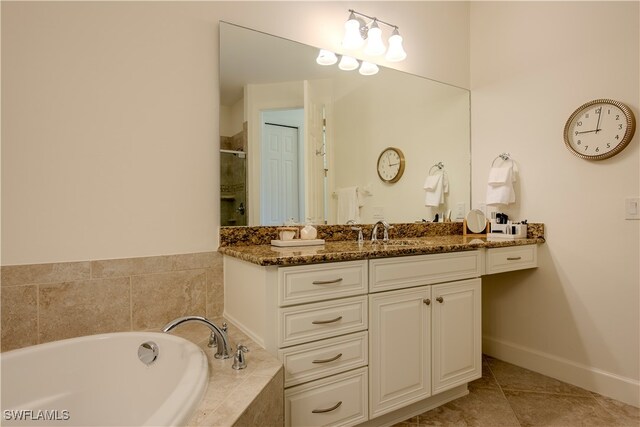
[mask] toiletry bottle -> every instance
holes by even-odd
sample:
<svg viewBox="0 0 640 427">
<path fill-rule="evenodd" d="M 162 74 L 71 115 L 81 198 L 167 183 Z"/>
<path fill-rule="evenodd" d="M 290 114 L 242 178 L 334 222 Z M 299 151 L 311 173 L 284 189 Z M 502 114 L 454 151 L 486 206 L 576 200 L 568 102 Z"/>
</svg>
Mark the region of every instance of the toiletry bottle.
<svg viewBox="0 0 640 427">
<path fill-rule="evenodd" d="M 317 231 L 315 227 L 314 227 L 309 223 L 308 223 L 301 229 L 300 234 L 300 238 L 304 240 L 311 240 L 316 239 L 317 235 Z"/>
</svg>

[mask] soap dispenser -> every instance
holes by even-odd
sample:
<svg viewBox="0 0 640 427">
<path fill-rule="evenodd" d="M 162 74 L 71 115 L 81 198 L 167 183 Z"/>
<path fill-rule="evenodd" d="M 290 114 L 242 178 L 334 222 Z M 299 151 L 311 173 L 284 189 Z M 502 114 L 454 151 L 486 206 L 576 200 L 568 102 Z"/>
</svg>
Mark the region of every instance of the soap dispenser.
<svg viewBox="0 0 640 427">
<path fill-rule="evenodd" d="M 308 223 L 301 229 L 300 234 L 300 238 L 304 240 L 311 240 L 316 239 L 317 235 L 317 231 L 316 228 L 311 225 L 310 222 L 306 222 Z"/>
</svg>

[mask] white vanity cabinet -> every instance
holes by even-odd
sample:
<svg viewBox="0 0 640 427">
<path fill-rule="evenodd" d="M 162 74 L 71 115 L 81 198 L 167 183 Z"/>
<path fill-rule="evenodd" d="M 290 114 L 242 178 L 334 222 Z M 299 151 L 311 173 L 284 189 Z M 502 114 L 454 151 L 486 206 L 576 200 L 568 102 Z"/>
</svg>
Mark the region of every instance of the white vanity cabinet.
<svg viewBox="0 0 640 427">
<path fill-rule="evenodd" d="M 370 327 L 369 396 L 370 419 L 373 419 L 481 377 L 481 285 L 482 257 L 479 251 L 469 252 L 371 260 L 370 265 L 371 289 L 381 289 L 385 283 L 391 289 L 397 288 L 399 283 L 414 285 L 418 283 L 427 284 L 439 281 L 471 277 L 468 279 L 369 294 Z"/>
<path fill-rule="evenodd" d="M 224 260 L 225 282 L 225 311 L 224 316 L 283 362 L 285 378 L 285 426 L 351 426 L 368 421 L 368 264 L 367 260 L 280 267 L 263 267 L 226 256 Z"/>
<path fill-rule="evenodd" d="M 393 424 L 467 394 L 467 383 L 481 376 L 481 275 L 533 267 L 537 265 L 537 245 L 498 248 L 476 249 L 467 251 L 291 266 L 262 266 L 228 256 L 224 256 L 225 306 L 223 316 L 283 362 L 285 373 L 285 426 L 373 426 Z"/>
</svg>

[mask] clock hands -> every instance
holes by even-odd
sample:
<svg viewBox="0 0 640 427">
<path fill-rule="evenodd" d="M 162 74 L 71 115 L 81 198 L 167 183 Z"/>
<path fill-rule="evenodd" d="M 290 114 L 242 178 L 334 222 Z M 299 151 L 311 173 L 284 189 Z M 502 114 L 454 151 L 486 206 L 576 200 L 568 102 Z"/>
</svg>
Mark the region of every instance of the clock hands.
<svg viewBox="0 0 640 427">
<path fill-rule="evenodd" d="M 599 127 L 600 122 L 601 118 L 602 107 L 600 107 L 599 111 L 598 109 L 598 113 L 599 115 L 598 120 L 595 131 L 596 133 L 601 130 Z"/>
<path fill-rule="evenodd" d="M 596 134 L 603 129 L 600 128 L 600 126 L 602 107 L 598 110 L 598 120 L 596 125 L 596 129 L 591 130 L 587 131 L 576 131 L 576 135 L 582 134 L 591 133 L 595 132 Z"/>
</svg>

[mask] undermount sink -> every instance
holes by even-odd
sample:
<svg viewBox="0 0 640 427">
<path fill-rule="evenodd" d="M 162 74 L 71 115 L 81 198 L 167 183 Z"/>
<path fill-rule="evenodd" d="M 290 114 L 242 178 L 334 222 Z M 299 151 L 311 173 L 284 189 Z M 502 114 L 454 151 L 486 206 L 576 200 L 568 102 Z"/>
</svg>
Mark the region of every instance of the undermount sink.
<svg viewBox="0 0 640 427">
<path fill-rule="evenodd" d="M 387 247 L 392 246 L 417 246 L 427 244 L 430 242 L 424 239 L 390 239 L 387 243 L 380 240 L 376 243 L 369 243 L 373 246 Z"/>
</svg>

